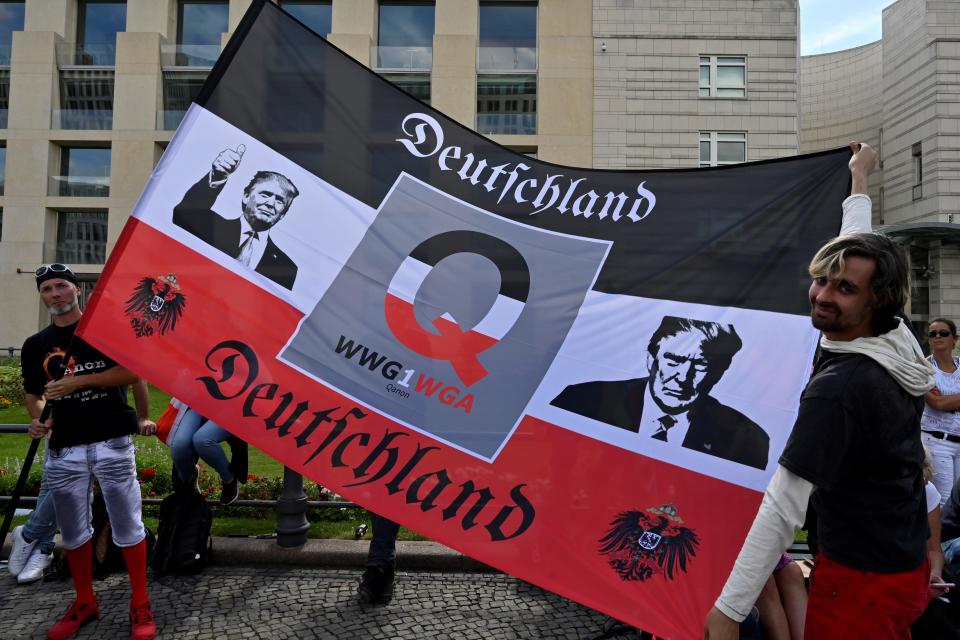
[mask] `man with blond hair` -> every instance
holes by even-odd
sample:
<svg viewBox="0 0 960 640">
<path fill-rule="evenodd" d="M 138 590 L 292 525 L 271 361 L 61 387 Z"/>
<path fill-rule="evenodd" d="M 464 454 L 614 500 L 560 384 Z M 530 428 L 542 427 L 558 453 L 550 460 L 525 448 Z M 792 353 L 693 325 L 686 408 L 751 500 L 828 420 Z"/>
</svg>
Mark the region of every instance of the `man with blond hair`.
<svg viewBox="0 0 960 640">
<path fill-rule="evenodd" d="M 803 522 L 808 502 L 818 515 L 819 552 L 811 580 L 805 632 L 805 639 L 869 638 L 873 640 L 909 638 L 909 625 L 923 613 L 930 596 L 930 573 L 926 550 L 928 534 L 920 424 L 925 394 L 933 385 L 933 371 L 900 314 L 908 298 L 908 269 L 902 249 L 886 236 L 870 233 L 871 205 L 865 189 L 877 155 L 868 145 L 853 143 L 851 196 L 845 201 L 841 235 L 820 248 L 808 267 L 812 280 L 809 294 L 812 325 L 822 332 L 821 352 L 812 377 L 801 398 L 798 417 L 755 520 L 724 589 L 706 619 L 705 636 L 711 640 L 736 639 L 738 623 L 746 617 L 776 563 Z"/>
</svg>

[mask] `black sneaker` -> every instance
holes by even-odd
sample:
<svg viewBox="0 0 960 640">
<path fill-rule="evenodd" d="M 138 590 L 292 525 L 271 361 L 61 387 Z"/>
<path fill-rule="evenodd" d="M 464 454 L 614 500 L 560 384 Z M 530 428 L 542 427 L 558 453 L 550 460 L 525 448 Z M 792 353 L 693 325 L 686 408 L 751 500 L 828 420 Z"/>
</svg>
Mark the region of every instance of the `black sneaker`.
<svg viewBox="0 0 960 640">
<path fill-rule="evenodd" d="M 361 577 L 358 589 L 358 593 L 362 602 L 373 604 L 386 604 L 390 602 L 393 596 L 394 586 L 394 572 L 393 568 L 368 567 Z"/>
<path fill-rule="evenodd" d="M 236 478 L 231 481 L 222 485 L 222 489 L 220 497 L 220 504 L 224 506 L 229 505 L 236 501 L 238 497 L 239 487 Z"/>
</svg>

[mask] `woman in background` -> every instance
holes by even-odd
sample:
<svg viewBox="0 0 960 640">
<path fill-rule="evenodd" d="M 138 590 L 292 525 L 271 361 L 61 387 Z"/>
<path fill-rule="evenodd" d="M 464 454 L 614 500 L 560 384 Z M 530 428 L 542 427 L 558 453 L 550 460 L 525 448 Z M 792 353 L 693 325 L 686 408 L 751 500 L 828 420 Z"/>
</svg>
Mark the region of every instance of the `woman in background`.
<svg viewBox="0 0 960 640">
<path fill-rule="evenodd" d="M 954 354 L 957 338 L 956 324 L 949 319 L 939 318 L 930 322 L 928 329 L 928 339 L 931 349 L 930 361 L 935 367 L 936 385 L 925 397 L 926 403 L 921 422 L 922 438 L 931 455 L 934 469 L 933 483 L 942 497 L 941 505 L 949 495 L 954 484 L 960 476 L 960 411 L 960 360 Z"/>
</svg>

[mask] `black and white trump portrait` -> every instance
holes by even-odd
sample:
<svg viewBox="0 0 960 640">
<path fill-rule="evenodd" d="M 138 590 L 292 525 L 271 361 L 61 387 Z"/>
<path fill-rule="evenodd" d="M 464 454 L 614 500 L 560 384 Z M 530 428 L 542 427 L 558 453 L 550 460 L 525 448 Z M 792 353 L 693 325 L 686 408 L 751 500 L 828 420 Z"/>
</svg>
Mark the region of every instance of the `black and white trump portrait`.
<svg viewBox="0 0 960 640">
<path fill-rule="evenodd" d="M 647 376 L 632 379 L 591 381 L 569 385 L 549 403 L 554 406 L 660 442 L 665 446 L 678 446 L 760 469 L 767 467 L 770 438 L 762 428 L 741 412 L 718 401 L 709 393 L 729 368 L 734 356 L 742 347 L 741 339 L 732 325 L 665 315 L 651 337 L 646 352 Z"/>
<path fill-rule="evenodd" d="M 180 203 L 173 209 L 173 223 L 218 250 L 230 256 L 286 289 L 293 289 L 297 274 L 297 265 L 274 241 L 270 234 L 272 228 L 284 219 L 299 191 L 293 182 L 282 174 L 271 171 L 257 171 L 244 189 L 240 204 L 242 215 L 237 218 L 225 218 L 213 210 L 214 204 L 230 177 L 239 165 L 245 152 L 245 146 L 241 144 L 235 149 L 225 149 L 218 154 L 207 173 L 187 191 Z"/>
</svg>

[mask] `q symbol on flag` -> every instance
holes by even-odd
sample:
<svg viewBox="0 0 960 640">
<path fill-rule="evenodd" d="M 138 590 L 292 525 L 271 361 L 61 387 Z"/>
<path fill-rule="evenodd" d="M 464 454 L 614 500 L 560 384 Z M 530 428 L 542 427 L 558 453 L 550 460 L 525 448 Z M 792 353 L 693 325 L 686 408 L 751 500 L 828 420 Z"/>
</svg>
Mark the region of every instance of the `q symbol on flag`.
<svg viewBox="0 0 960 640">
<path fill-rule="evenodd" d="M 498 343 L 516 323 L 524 308 L 530 290 L 530 273 L 527 262 L 517 249 L 501 239 L 478 231 L 458 230 L 435 235 L 420 243 L 401 263 L 391 280 L 385 299 L 385 314 L 387 325 L 399 342 L 412 351 L 427 358 L 449 361 L 460 380 L 469 387 L 489 374 L 477 356 Z M 415 315 L 414 302 L 423 282 L 440 261 L 452 255 L 461 253 L 476 254 L 489 260 L 498 270 L 500 277 L 499 291 L 494 302 L 481 320 L 472 328 L 464 331 L 450 313 L 445 313 L 432 321 L 434 331 L 429 331 L 420 324 Z M 461 282 L 458 288 L 467 297 L 479 282 Z"/>
</svg>

